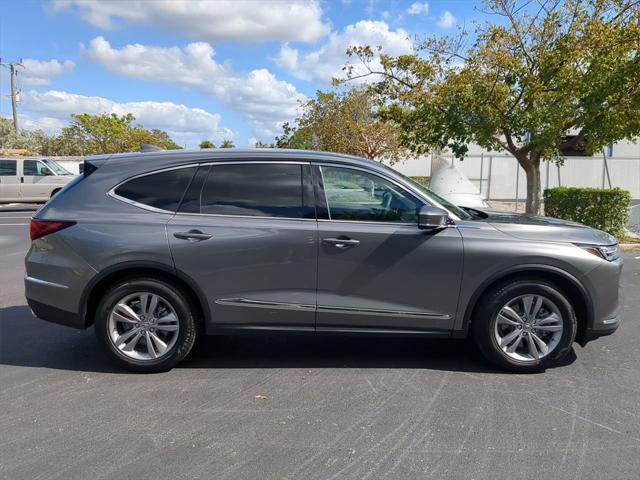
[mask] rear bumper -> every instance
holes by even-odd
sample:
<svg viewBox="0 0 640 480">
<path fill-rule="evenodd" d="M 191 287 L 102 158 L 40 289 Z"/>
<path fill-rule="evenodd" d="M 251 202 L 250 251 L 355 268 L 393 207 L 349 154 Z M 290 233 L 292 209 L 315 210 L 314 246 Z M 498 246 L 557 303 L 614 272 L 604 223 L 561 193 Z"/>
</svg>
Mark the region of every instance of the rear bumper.
<svg viewBox="0 0 640 480">
<path fill-rule="evenodd" d="M 58 324 L 80 329 L 86 328 L 84 320 L 77 314 L 60 309 L 56 307 L 33 300 L 27 297 L 27 302 L 35 316 L 43 320 Z"/>
</svg>

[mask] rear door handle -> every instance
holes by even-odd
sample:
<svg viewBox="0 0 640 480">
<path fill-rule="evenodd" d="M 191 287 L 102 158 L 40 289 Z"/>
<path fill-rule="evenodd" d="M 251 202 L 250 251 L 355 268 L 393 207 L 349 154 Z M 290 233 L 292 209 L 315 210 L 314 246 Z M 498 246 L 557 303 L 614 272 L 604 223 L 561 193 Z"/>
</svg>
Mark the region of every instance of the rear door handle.
<svg viewBox="0 0 640 480">
<path fill-rule="evenodd" d="M 177 232 L 173 234 L 175 238 L 192 241 L 192 242 L 206 240 L 212 237 L 213 235 L 204 233 L 198 230 L 190 230 L 186 232 Z"/>
<path fill-rule="evenodd" d="M 345 249 L 354 247 L 360 244 L 360 240 L 345 238 L 324 238 L 322 241 L 323 244 L 338 247 L 336 248 Z"/>
</svg>

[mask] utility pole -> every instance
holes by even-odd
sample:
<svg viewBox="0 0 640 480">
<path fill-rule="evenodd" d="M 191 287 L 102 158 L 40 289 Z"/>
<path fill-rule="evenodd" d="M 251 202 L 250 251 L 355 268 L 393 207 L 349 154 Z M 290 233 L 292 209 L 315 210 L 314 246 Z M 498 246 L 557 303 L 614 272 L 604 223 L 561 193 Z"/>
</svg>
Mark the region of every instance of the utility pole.
<svg viewBox="0 0 640 480">
<path fill-rule="evenodd" d="M 17 63 L 11 63 L 5 64 L 0 61 L 0 65 L 10 68 L 10 81 L 11 93 L 12 109 L 14 129 L 17 134 L 18 130 L 17 104 L 17 97 L 18 93 L 17 88 L 17 67 L 25 68 L 22 64 L 22 59 Z"/>
</svg>

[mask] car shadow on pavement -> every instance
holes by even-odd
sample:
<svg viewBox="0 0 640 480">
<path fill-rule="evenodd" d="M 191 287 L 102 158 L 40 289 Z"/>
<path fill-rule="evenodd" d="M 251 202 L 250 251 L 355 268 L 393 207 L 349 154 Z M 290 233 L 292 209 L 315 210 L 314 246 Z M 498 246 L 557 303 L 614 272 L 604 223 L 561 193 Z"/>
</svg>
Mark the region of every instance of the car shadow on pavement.
<svg viewBox="0 0 640 480">
<path fill-rule="evenodd" d="M 310 335 L 265 335 L 204 337 L 191 356 L 176 368 L 223 368 L 227 369 L 266 368 L 380 368 L 417 369 L 485 373 L 503 373 L 486 362 L 470 341 L 464 340 L 398 337 Z M 124 373 L 107 358 L 98 344 L 92 329 L 82 331 L 52 324 L 33 318 L 27 306 L 13 306 L 0 309 L 0 365 L 7 365 L 80 371 Z M 573 348 L 561 364 L 566 365 L 576 360 Z"/>
</svg>

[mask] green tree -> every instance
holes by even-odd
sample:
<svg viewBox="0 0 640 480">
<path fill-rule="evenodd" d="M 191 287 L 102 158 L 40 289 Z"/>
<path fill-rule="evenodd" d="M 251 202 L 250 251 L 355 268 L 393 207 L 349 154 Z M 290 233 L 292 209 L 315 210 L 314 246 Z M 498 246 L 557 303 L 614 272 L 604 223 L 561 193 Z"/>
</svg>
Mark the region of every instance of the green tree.
<svg viewBox="0 0 640 480">
<path fill-rule="evenodd" d="M 393 163 L 409 155 L 407 149 L 399 143 L 400 131 L 399 124 L 392 120 L 381 119 L 378 113 L 378 107 L 370 90 L 362 88 L 354 88 L 346 91 L 317 92 L 316 97 L 303 105 L 303 113 L 297 120 L 298 128 L 292 137 L 302 142 L 305 146 L 310 145 L 315 149 L 356 155 L 375 160 L 386 160 Z"/>
<path fill-rule="evenodd" d="M 275 148 L 290 149 L 312 149 L 313 147 L 306 135 L 307 131 L 297 129 L 288 122 L 284 122 L 282 126 L 283 131 L 281 135 L 275 137 L 275 142 L 274 144 Z"/>
<path fill-rule="evenodd" d="M 204 140 L 199 144 L 199 148 L 202 149 L 211 149 L 216 148 L 215 144 L 212 142 L 208 140 Z"/>
<path fill-rule="evenodd" d="M 0 148 L 17 149 L 23 149 L 37 155 L 42 150 L 44 145 L 48 142 L 49 138 L 43 130 L 30 131 L 22 129 L 16 132 L 13 127 L 13 123 L 10 119 L 4 118 L 0 118 Z"/>
<path fill-rule="evenodd" d="M 152 144 L 164 149 L 176 149 L 180 148 L 169 136 L 166 132 L 156 129 L 148 130 L 139 124 L 134 124 L 135 117 L 131 113 L 120 116 L 113 114 L 90 115 L 90 114 L 73 114 L 70 126 L 63 128 L 61 135 L 62 141 L 68 141 L 79 146 L 84 155 L 103 153 L 115 153 L 133 151 L 139 151 L 142 144 Z"/>
<path fill-rule="evenodd" d="M 367 69 L 364 76 L 373 75 L 377 82 L 370 88 L 385 101 L 384 115 L 398 122 L 402 128 L 401 142 L 415 151 L 450 148 L 457 157 L 464 157 L 470 142 L 485 148 L 506 150 L 514 156 L 527 174 L 526 212 L 534 214 L 540 210 L 540 160 L 562 160 L 561 148 L 581 146 L 588 152 L 597 152 L 612 141 L 635 138 L 640 132 L 640 9 L 637 1 L 619 0 L 570 0 L 555 2 L 522 2 L 515 0 L 489 0 L 486 5 L 497 21 L 479 25 L 468 49 L 461 48 L 469 39 L 465 31 L 457 38 L 429 38 L 419 43 L 414 54 L 395 57 L 381 54 L 381 69 L 373 62 L 376 52 L 371 46 L 352 47 L 348 53 L 360 58 Z M 346 71 L 349 80 L 363 75 L 350 67 Z"/>
<path fill-rule="evenodd" d="M 220 144 L 220 148 L 235 148 L 235 146 L 232 140 L 227 139 L 223 139 L 222 143 Z"/>
<path fill-rule="evenodd" d="M 257 140 L 255 143 L 255 148 L 275 148 L 274 145 L 275 144 L 270 144 Z"/>
</svg>

